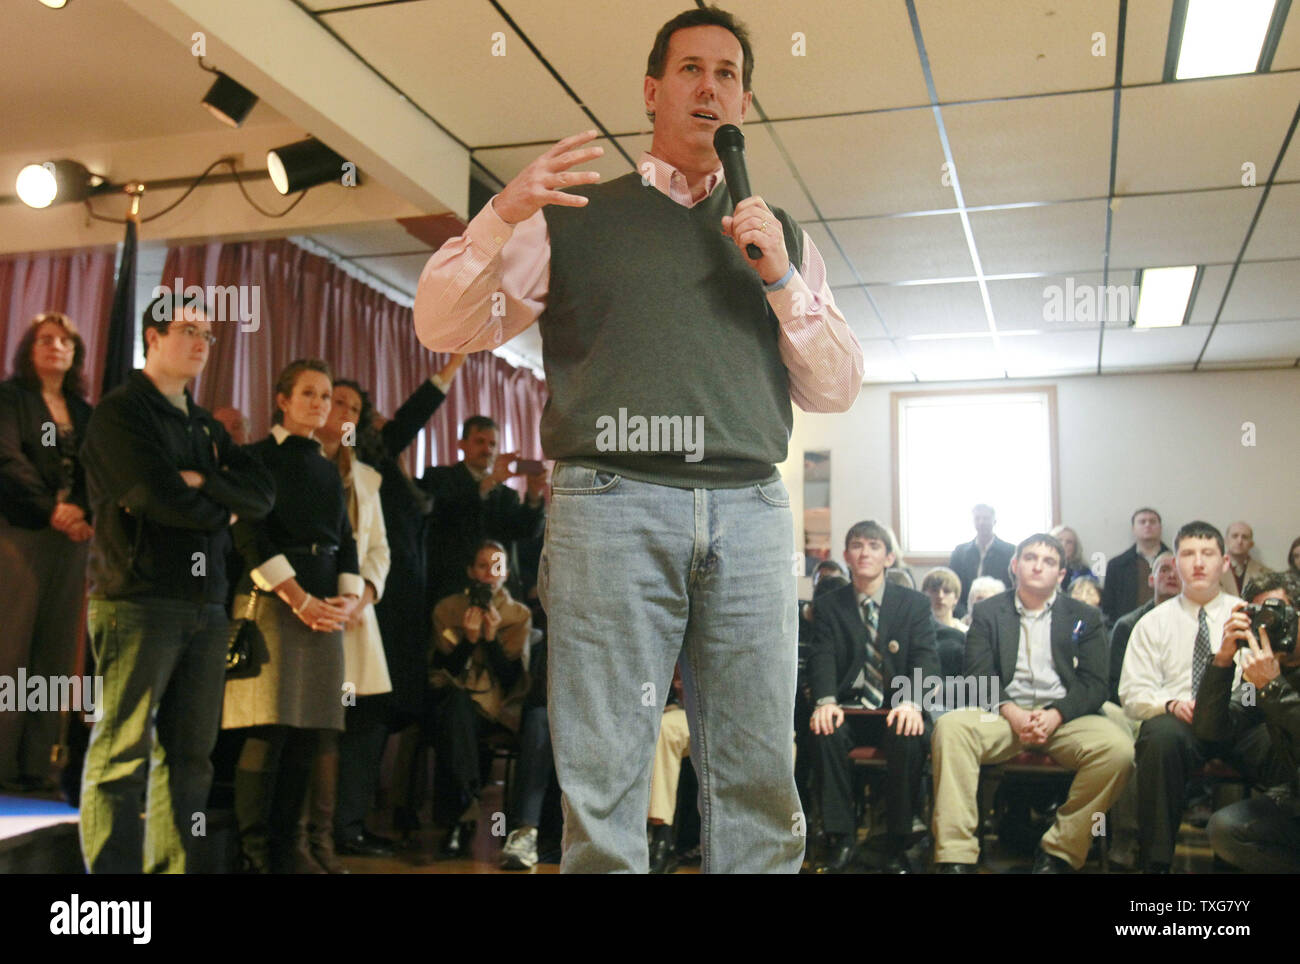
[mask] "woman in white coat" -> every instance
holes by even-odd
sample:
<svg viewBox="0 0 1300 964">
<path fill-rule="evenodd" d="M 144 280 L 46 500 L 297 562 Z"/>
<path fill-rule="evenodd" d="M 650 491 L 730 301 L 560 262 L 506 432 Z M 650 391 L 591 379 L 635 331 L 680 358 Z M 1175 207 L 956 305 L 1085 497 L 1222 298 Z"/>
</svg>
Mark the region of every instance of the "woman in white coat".
<svg viewBox="0 0 1300 964">
<path fill-rule="evenodd" d="M 317 432 L 325 456 L 336 463 L 343 481 L 364 589 L 361 601 L 344 631 L 345 683 L 340 698 L 351 716 L 357 697 L 388 693 L 392 688 L 374 604 L 381 598 L 391 563 L 380 497 L 381 473 L 363 462 L 358 448 L 368 440 L 374 416 L 367 395 L 357 383 L 344 379 L 334 381 L 330 414 L 325 426 Z M 322 873 L 347 873 L 334 852 L 334 816 L 340 781 L 340 758 L 337 731 L 329 731 L 333 738 L 319 752 L 302 826 L 302 849 Z"/>
</svg>

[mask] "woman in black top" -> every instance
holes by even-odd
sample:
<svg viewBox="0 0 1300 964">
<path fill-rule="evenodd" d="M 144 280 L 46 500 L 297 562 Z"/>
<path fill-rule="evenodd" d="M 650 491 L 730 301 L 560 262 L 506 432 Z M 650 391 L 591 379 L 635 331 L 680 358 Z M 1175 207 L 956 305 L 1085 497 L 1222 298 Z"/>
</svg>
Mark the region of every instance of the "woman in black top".
<svg viewBox="0 0 1300 964">
<path fill-rule="evenodd" d="M 83 381 L 85 346 L 71 319 L 59 312 L 38 314 L 19 342 L 13 358 L 13 377 L 0 384 L 0 588 L 0 675 L 14 679 L 21 667 L 28 678 L 70 675 L 74 669 L 82 614 L 90 526 L 84 476 L 78 453 L 91 414 Z M 54 709 L 43 712 L 0 711 L 0 788 L 11 790 L 44 790 L 54 787 L 49 773 L 52 748 L 59 738 L 59 714 Z"/>
<path fill-rule="evenodd" d="M 297 847 L 298 828 L 314 759 L 323 731 L 344 729 L 344 674 L 343 627 L 359 603 L 363 586 L 343 488 L 337 467 L 324 456 L 312 433 L 326 423 L 333 377 L 323 360 L 301 360 L 291 363 L 277 379 L 275 423 L 270 436 L 248 447 L 251 454 L 270 470 L 276 482 L 276 506 L 263 521 L 237 524 L 234 537 L 248 569 L 235 600 L 234 617 L 244 617 L 251 608 L 266 648 L 255 656 L 258 675 L 227 681 L 222 724 L 225 729 L 251 727 L 240 756 L 235 778 L 235 807 L 245 870 L 289 872 L 318 868 Z"/>
</svg>

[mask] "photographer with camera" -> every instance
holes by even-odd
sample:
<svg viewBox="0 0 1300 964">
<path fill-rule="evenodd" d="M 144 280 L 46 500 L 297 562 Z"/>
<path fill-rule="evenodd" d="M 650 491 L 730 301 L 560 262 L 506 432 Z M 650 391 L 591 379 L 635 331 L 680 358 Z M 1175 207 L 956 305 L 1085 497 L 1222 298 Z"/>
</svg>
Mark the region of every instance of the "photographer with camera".
<svg viewBox="0 0 1300 964">
<path fill-rule="evenodd" d="M 504 585 L 509 575 L 504 546 L 488 539 L 478 545 L 472 565 L 468 567 L 469 587 L 440 601 L 434 609 L 430 682 L 434 692 L 430 717 L 435 755 L 433 820 L 450 828 L 441 848 L 445 856 L 460 856 L 468 852 L 476 827 L 481 780 L 478 747 L 481 738 L 500 728 L 518 733 L 523 696 L 528 690 L 527 645 L 531 629 L 531 610 L 513 598 Z"/>
<path fill-rule="evenodd" d="M 1225 624 L 1221 645 L 1204 675 L 1197 696 L 1192 728 L 1197 738 L 1209 742 L 1230 742 L 1245 736 L 1269 748 L 1260 771 L 1269 794 L 1240 801 L 1215 813 L 1206 828 L 1216 855 L 1244 871 L 1254 873 L 1300 873 L 1300 781 L 1297 770 L 1300 759 L 1300 656 L 1296 652 L 1297 620 L 1294 604 L 1300 597 L 1300 580 L 1288 573 L 1265 573 L 1247 583 L 1244 592 L 1249 604 L 1238 604 Z M 1245 689 L 1241 703 L 1231 698 L 1234 667 L 1238 652 Z"/>
</svg>

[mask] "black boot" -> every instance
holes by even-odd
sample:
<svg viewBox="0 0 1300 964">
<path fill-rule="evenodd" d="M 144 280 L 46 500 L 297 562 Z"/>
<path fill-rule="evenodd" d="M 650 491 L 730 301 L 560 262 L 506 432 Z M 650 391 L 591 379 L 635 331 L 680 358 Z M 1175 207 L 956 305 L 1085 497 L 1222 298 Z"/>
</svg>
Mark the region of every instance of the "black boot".
<svg viewBox="0 0 1300 964">
<path fill-rule="evenodd" d="M 234 805 L 240 852 L 239 873 L 270 874 L 269 831 L 269 815 L 270 799 L 274 783 L 274 773 L 260 770 L 255 771 L 236 768 L 234 779 Z"/>
<path fill-rule="evenodd" d="M 675 850 L 671 825 L 659 824 L 651 826 L 649 845 L 649 874 L 671 874 L 676 870 L 679 863 Z"/>
</svg>

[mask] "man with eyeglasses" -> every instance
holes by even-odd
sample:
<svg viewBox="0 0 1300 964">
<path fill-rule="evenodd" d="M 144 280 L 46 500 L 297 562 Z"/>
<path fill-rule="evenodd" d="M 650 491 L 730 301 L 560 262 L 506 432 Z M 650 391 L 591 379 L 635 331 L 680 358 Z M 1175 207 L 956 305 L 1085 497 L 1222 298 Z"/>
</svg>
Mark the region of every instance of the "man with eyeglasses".
<svg viewBox="0 0 1300 964">
<path fill-rule="evenodd" d="M 262 519 L 271 509 L 275 493 L 270 473 L 234 444 L 221 424 L 194 402 L 185 386 L 202 372 L 215 338 L 200 304 L 165 292 L 144 311 L 145 366 L 104 397 L 89 423 L 82 452 L 95 527 L 90 560 L 89 636 L 106 694 L 90 739 L 82 780 L 80 833 L 84 861 L 90 873 L 184 872 L 193 869 L 194 849 L 213 773 L 209 759 L 217 737 L 225 677 L 227 575 L 225 562 L 234 518 Z M 147 789 L 147 818 L 142 839 L 140 815 Z"/>
</svg>

